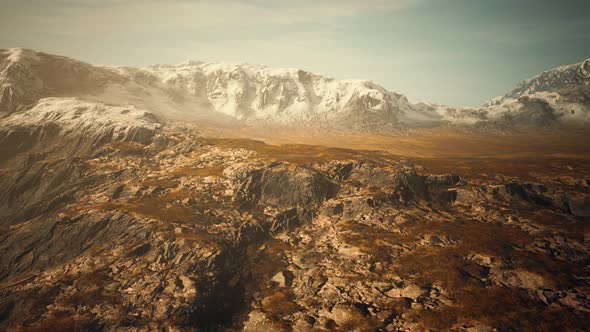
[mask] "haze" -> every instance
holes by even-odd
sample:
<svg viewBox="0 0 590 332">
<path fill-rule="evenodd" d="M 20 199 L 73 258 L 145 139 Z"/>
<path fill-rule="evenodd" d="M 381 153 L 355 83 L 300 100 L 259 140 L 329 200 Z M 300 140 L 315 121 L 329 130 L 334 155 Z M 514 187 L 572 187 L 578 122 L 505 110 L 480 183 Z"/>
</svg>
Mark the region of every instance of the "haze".
<svg viewBox="0 0 590 332">
<path fill-rule="evenodd" d="M 87 1 L 77 0 L 41 1 L 3 0 L 0 16 L 0 47 L 25 47 L 69 56 L 93 63 L 128 65 L 146 65 L 156 63 L 176 63 L 191 59 L 237 63 L 248 62 L 280 67 L 294 67 L 327 74 L 339 79 L 350 78 L 372 79 L 390 90 L 405 94 L 413 101 L 431 101 L 454 105 L 479 105 L 489 98 L 502 94 L 523 78 L 565 63 L 575 63 L 586 58 L 590 52 L 590 2 L 578 0 L 556 2 L 548 0 L 536 1 L 410 0 L 386 1 L 228 1 L 165 1 Z"/>
</svg>

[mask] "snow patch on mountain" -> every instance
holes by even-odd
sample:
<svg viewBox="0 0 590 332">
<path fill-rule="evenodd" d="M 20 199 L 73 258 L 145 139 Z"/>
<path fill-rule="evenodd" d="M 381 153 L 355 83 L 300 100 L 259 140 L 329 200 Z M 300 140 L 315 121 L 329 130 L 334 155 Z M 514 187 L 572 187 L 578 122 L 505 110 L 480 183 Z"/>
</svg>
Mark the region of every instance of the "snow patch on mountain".
<svg viewBox="0 0 590 332">
<path fill-rule="evenodd" d="M 75 98 L 45 98 L 40 100 L 30 109 L 23 112 L 16 113 L 3 120 L 4 128 L 33 127 L 54 124 L 59 128 L 61 135 L 78 134 L 82 132 L 98 133 L 103 132 L 107 133 L 116 139 L 133 139 L 132 135 L 141 135 L 142 132 L 151 131 L 161 128 L 161 124 L 155 116 L 150 112 L 138 109 L 132 106 L 124 107 L 110 106 L 100 103 L 96 103 L 79 100 Z"/>
</svg>

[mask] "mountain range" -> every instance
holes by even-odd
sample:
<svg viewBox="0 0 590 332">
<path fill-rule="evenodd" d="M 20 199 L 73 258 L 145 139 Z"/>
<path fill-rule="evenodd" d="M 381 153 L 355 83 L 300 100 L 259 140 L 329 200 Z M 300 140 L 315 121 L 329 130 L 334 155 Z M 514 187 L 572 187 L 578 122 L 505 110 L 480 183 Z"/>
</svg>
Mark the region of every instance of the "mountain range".
<svg viewBox="0 0 590 332">
<path fill-rule="evenodd" d="M 215 123 L 244 123 L 250 125 L 271 124 L 298 127 L 322 127 L 353 130 L 387 130 L 391 128 L 407 128 L 441 126 L 466 126 L 485 127 L 530 125 L 587 126 L 590 122 L 590 60 L 549 70 L 519 84 L 505 95 L 492 99 L 480 107 L 453 107 L 430 103 L 412 103 L 403 95 L 389 91 L 375 82 L 366 80 L 337 80 L 324 75 L 293 68 L 282 69 L 246 64 L 237 65 L 191 61 L 176 65 L 154 65 L 141 68 L 99 65 L 92 65 L 65 57 L 24 49 L 2 49 L 0 53 L 0 116 L 4 116 L 23 110 L 40 107 L 44 98 L 76 98 L 81 101 L 117 106 L 133 106 L 150 112 L 164 120 L 182 120 L 209 121 Z"/>
</svg>

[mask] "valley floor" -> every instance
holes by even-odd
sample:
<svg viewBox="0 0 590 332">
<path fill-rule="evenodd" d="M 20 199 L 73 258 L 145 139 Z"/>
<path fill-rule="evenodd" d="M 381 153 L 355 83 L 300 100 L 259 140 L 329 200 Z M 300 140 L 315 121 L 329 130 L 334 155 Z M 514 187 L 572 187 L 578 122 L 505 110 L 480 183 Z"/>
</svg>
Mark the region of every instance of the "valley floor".
<svg viewBox="0 0 590 332">
<path fill-rule="evenodd" d="M 488 131 L 454 128 L 411 129 L 390 134 L 345 133 L 341 131 L 301 130 L 277 127 L 210 128 L 206 127 L 202 131 L 213 137 L 238 138 L 252 138 L 273 145 L 299 144 L 372 151 L 385 151 L 393 155 L 415 158 L 447 158 L 451 159 L 466 158 L 564 158 L 585 159 L 590 158 L 590 136 L 586 129 L 569 128 L 565 130 L 542 128 L 500 131 Z"/>
</svg>

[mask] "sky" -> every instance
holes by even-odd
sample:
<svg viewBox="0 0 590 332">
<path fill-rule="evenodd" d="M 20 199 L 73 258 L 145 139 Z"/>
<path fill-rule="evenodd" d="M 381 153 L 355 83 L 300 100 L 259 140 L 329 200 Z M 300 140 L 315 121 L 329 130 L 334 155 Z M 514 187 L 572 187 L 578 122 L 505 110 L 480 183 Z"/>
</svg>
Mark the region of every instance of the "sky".
<svg viewBox="0 0 590 332">
<path fill-rule="evenodd" d="M 370 79 L 393 91 L 405 94 L 412 101 L 430 101 L 451 105 L 478 106 L 491 97 L 504 94 L 520 81 L 559 65 L 579 62 L 590 57 L 590 0 L 416 0 L 193 0 L 0 0 L 0 48 L 23 47 L 67 56 L 95 64 L 106 64 L 140 66 L 158 63 L 174 64 L 189 60 L 236 63 L 252 63 L 278 67 L 293 67 L 324 74 L 339 79 Z"/>
</svg>

